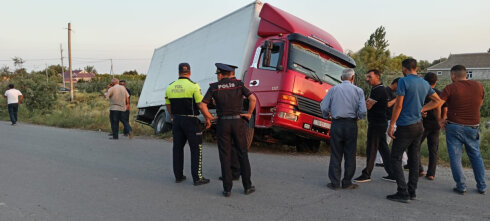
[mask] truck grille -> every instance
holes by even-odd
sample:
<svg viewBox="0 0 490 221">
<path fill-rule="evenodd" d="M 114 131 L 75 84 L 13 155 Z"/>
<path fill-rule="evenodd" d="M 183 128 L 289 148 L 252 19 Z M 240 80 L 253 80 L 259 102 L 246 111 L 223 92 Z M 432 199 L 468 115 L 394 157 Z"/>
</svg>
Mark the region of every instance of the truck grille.
<svg viewBox="0 0 490 221">
<path fill-rule="evenodd" d="M 318 117 L 323 118 L 322 116 L 322 112 L 320 106 L 320 102 L 315 101 L 304 97 L 298 96 L 296 96 L 298 105 L 298 109 L 302 112 Z"/>
</svg>

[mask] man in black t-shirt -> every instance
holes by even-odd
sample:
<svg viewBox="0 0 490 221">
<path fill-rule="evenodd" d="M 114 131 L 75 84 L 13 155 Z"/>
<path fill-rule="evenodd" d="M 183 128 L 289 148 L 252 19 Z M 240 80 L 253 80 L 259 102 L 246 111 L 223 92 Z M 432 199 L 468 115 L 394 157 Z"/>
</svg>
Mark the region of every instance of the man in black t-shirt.
<svg viewBox="0 0 490 221">
<path fill-rule="evenodd" d="M 385 132 L 388 126 L 386 117 L 387 109 L 388 95 L 385 88 L 380 80 L 381 74 L 377 69 L 367 71 L 366 80 L 372 87 L 369 98 L 366 102 L 366 106 L 368 110 L 368 129 L 367 134 L 366 157 L 367 159 L 366 166 L 361 175 L 353 180 L 357 182 L 367 182 L 372 181 L 370 177 L 375 163 L 376 155 L 378 148 L 384 163 L 384 167 L 388 175 L 382 178 L 388 180 L 395 180 L 391 175 L 390 152 L 386 139 Z"/>
<path fill-rule="evenodd" d="M 424 132 L 421 140 L 421 144 L 427 137 L 427 143 L 429 155 L 429 160 L 426 178 L 430 180 L 434 180 L 437 162 L 438 156 L 438 151 L 440 128 L 439 121 L 435 115 L 440 114 L 442 115 L 439 117 L 444 117 L 447 112 L 447 106 L 445 102 L 439 111 L 435 109 L 422 113 L 423 119 Z M 423 77 L 430 85 L 439 96 L 440 91 L 435 88 L 437 81 L 437 74 L 430 72 Z M 419 163 L 419 172 L 420 176 L 425 175 L 423 167 L 420 161 Z M 428 96 L 425 100 L 424 105 L 431 101 L 431 100 Z"/>
</svg>

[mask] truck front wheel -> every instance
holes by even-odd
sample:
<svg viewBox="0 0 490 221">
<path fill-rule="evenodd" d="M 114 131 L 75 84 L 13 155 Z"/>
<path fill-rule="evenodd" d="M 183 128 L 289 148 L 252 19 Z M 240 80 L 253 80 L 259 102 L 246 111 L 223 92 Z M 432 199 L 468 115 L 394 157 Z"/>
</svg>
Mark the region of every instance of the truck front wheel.
<svg viewBox="0 0 490 221">
<path fill-rule="evenodd" d="M 250 149 L 252 142 L 253 142 L 255 122 L 255 114 L 253 114 L 247 125 L 246 132 L 247 145 L 247 149 Z"/>
<path fill-rule="evenodd" d="M 171 124 L 166 122 L 165 119 L 166 119 L 166 115 L 165 112 L 161 112 L 156 119 L 153 126 L 154 130 L 154 132 L 156 135 L 170 131 L 172 128 Z"/>
</svg>

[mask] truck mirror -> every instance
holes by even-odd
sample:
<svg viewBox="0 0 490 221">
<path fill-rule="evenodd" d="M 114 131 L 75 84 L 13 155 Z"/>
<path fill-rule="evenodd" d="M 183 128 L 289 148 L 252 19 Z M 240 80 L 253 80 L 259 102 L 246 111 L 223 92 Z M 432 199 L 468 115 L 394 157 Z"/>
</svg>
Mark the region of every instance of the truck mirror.
<svg viewBox="0 0 490 221">
<path fill-rule="evenodd" d="M 262 66 L 266 67 L 270 67 L 270 63 L 272 50 L 273 46 L 273 42 L 269 41 L 265 41 L 263 47 L 262 45 L 263 50 L 265 50 L 264 56 L 262 64 Z"/>
<path fill-rule="evenodd" d="M 283 71 L 283 69 L 284 69 L 282 65 L 279 64 L 276 68 L 277 71 Z"/>
</svg>

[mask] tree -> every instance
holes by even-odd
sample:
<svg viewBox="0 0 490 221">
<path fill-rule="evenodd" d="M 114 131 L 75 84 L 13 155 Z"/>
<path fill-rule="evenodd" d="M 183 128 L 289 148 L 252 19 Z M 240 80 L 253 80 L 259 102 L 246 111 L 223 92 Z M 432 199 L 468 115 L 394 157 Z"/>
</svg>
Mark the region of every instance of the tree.
<svg viewBox="0 0 490 221">
<path fill-rule="evenodd" d="M 402 61 L 410 57 L 408 56 L 403 54 L 399 54 L 399 55 L 394 57 L 390 59 L 389 70 L 390 73 L 393 74 L 397 75 L 402 73 Z"/>
<path fill-rule="evenodd" d="M 5 65 L 1 68 L 0 69 L 0 74 L 5 75 L 7 75 L 11 73 L 9 69 L 9 66 Z"/>
<path fill-rule="evenodd" d="M 138 72 L 135 70 L 129 70 L 131 71 L 126 71 L 121 74 L 123 75 L 138 75 Z"/>
<path fill-rule="evenodd" d="M 384 51 L 376 50 L 374 47 L 370 46 L 366 46 L 363 48 L 358 52 L 352 55 L 353 58 L 359 66 L 362 66 L 366 71 L 370 69 L 377 69 L 382 72 L 385 72 L 389 66 L 390 55 L 390 51 Z"/>
<path fill-rule="evenodd" d="M 25 62 L 22 58 L 18 57 L 16 57 L 12 58 L 12 59 L 14 63 L 14 66 L 18 67 L 18 69 L 22 69 L 23 62 L 24 64 Z"/>
<path fill-rule="evenodd" d="M 432 66 L 430 62 L 426 60 L 421 60 L 419 61 L 418 62 L 418 72 L 421 73 L 425 73 L 427 72 L 427 68 L 431 66 Z"/>
<path fill-rule="evenodd" d="M 86 66 L 84 69 L 86 72 L 91 73 L 97 74 L 97 72 L 94 66 Z"/>
<path fill-rule="evenodd" d="M 389 45 L 388 41 L 385 38 L 386 32 L 384 27 L 382 26 L 380 26 L 380 27 L 376 29 L 374 33 L 371 34 L 369 39 L 365 44 L 365 46 L 370 46 L 374 48 L 378 51 L 384 52 L 385 51 L 386 51 Z"/>
</svg>

